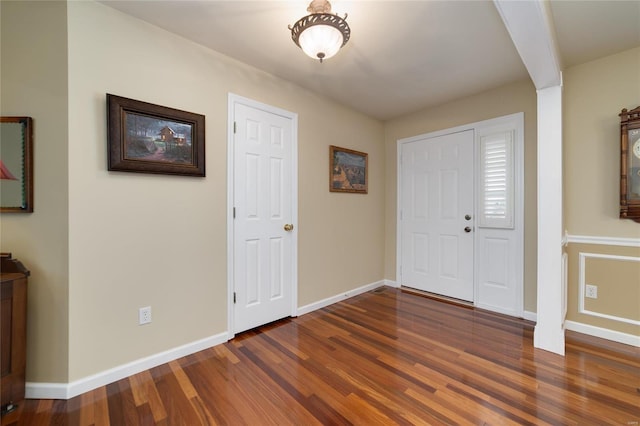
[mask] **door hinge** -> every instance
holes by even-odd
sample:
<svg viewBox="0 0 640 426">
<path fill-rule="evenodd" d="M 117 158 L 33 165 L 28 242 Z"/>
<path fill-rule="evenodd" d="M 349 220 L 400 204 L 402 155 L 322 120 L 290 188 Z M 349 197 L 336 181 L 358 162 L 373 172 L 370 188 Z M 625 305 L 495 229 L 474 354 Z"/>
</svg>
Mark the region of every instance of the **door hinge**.
<svg viewBox="0 0 640 426">
<path fill-rule="evenodd" d="M 233 302 L 235 305 L 236 301 L 236 292 L 234 292 L 233 295 Z"/>
<path fill-rule="evenodd" d="M 236 216 L 236 209 L 237 208 L 233 207 L 233 217 L 235 220 Z"/>
<path fill-rule="evenodd" d="M 233 133 L 235 134 L 237 130 L 236 122 L 234 120 L 233 127 Z"/>
</svg>

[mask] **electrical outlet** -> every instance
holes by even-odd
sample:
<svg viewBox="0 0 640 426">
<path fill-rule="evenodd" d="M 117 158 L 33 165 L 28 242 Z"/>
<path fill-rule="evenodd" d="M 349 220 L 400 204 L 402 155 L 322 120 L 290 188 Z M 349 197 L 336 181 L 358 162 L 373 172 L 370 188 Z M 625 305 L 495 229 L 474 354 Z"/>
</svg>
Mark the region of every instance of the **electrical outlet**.
<svg viewBox="0 0 640 426">
<path fill-rule="evenodd" d="M 586 285 L 585 294 L 586 297 L 589 298 L 597 299 L 597 286 L 593 285 Z"/>
<path fill-rule="evenodd" d="M 149 306 L 145 307 L 139 308 L 139 325 L 141 325 L 151 323 L 152 319 L 151 312 L 151 308 L 152 307 Z"/>
</svg>

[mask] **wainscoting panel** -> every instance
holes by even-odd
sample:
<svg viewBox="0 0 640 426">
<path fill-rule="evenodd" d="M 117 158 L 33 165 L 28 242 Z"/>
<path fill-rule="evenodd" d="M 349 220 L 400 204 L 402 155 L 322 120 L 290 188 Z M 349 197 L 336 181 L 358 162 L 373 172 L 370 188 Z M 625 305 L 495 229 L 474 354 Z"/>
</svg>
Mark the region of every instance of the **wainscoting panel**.
<svg viewBox="0 0 640 426">
<path fill-rule="evenodd" d="M 636 325 L 640 325 L 640 257 L 624 256 L 579 252 L 579 313 L 587 315 L 595 316 Z M 597 299 L 587 297 L 586 285 L 594 285 L 598 288 Z M 610 278 L 614 273 L 617 279 Z"/>
<path fill-rule="evenodd" d="M 565 249 L 568 257 L 568 280 L 566 328 L 637 346 L 640 342 L 640 238 L 614 238 L 568 235 L 566 239 L 568 244 Z M 587 285 L 597 286 L 597 298 L 586 298 Z"/>
</svg>

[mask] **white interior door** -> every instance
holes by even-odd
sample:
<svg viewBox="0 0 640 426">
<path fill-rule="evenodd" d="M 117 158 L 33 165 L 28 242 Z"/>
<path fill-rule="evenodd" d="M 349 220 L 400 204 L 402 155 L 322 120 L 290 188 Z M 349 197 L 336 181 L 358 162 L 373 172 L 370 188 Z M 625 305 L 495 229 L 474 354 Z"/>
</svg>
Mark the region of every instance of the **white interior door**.
<svg viewBox="0 0 640 426">
<path fill-rule="evenodd" d="M 233 261 L 232 283 L 233 287 L 233 332 L 237 333 L 289 316 L 294 312 L 296 272 L 296 232 L 295 228 L 296 208 L 295 195 L 297 186 L 295 161 L 296 121 L 295 115 L 255 103 L 235 100 L 232 104 L 235 131 L 232 137 L 233 163 L 232 183 L 233 189 L 233 239 L 231 252 Z"/>
<path fill-rule="evenodd" d="M 474 187 L 474 134 L 472 130 L 454 133 L 401 144 L 401 169 L 400 178 L 401 204 L 400 208 L 401 258 L 400 281 L 402 285 L 467 301 L 474 301 L 474 241 L 473 237 Z"/>
</svg>

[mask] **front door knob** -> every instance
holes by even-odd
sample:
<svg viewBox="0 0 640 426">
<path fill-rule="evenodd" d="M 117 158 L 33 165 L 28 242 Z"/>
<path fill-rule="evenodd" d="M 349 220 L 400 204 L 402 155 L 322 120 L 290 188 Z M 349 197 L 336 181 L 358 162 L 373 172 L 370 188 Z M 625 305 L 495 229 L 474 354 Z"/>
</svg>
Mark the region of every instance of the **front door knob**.
<svg viewBox="0 0 640 426">
<path fill-rule="evenodd" d="M 464 230 L 467 234 L 468 233 L 472 231 L 471 227 L 468 226 L 464 228 Z"/>
<path fill-rule="evenodd" d="M 288 232 L 292 231 L 294 229 L 294 225 L 292 224 L 285 224 L 284 226 L 284 230 Z"/>
</svg>

